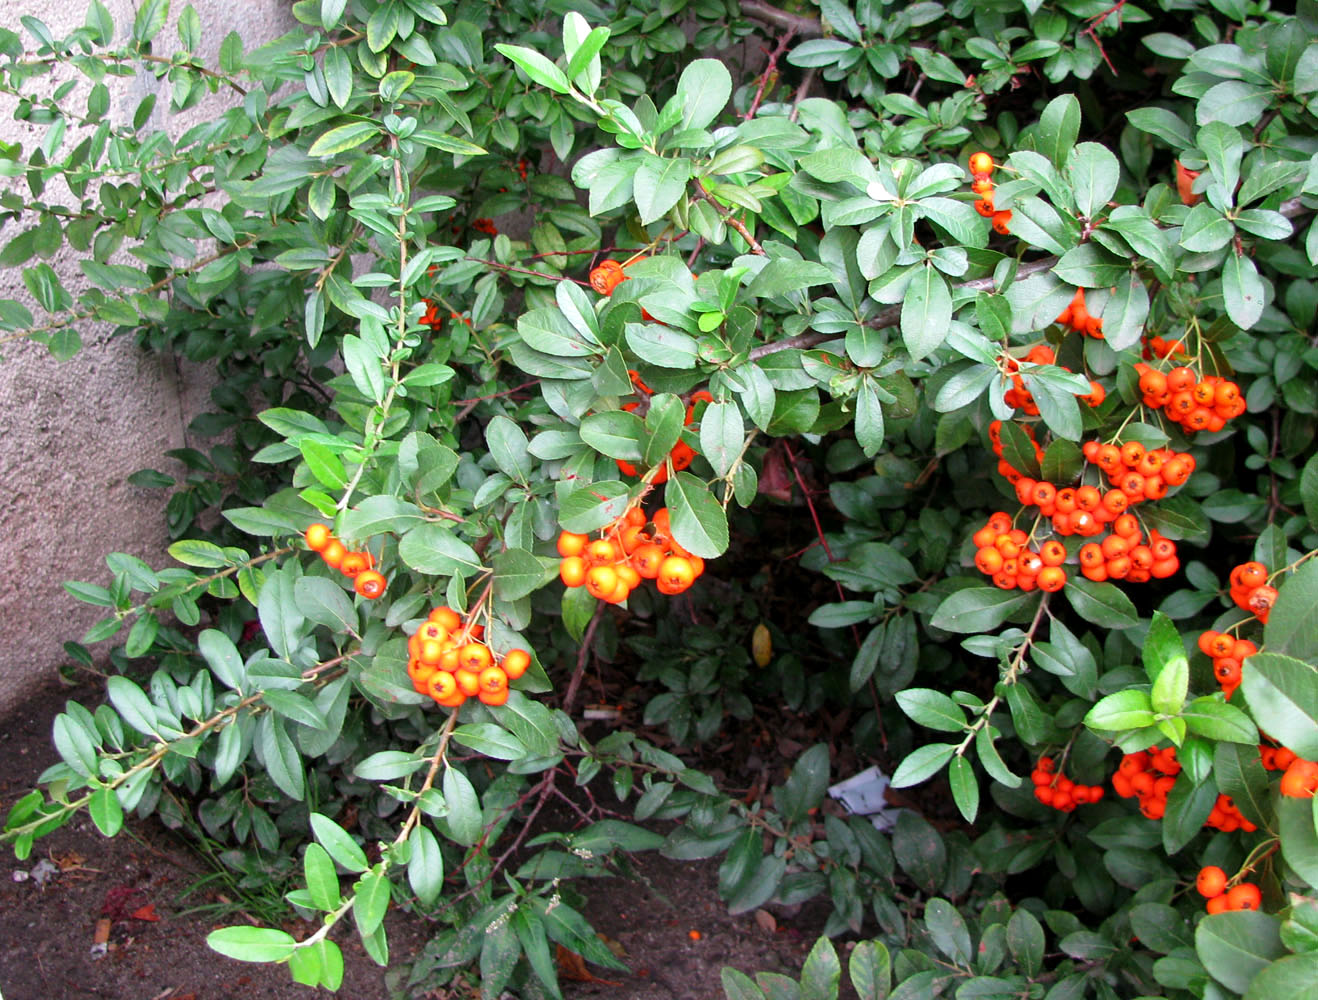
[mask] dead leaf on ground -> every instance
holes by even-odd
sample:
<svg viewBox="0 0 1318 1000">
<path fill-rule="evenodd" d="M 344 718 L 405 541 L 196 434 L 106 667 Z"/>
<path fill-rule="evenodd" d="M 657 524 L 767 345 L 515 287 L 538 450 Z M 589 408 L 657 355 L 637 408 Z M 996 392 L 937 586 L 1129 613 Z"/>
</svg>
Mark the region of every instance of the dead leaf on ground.
<svg viewBox="0 0 1318 1000">
<path fill-rule="evenodd" d="M 776 919 L 772 913 L 764 909 L 757 909 L 754 914 L 755 920 L 759 928 L 763 931 L 770 934 L 776 932 L 777 928 L 777 923 Z"/>
<path fill-rule="evenodd" d="M 156 922 L 162 919 L 156 912 L 153 903 L 148 903 L 133 911 L 129 916 L 134 919 L 151 922 Z"/>
<path fill-rule="evenodd" d="M 622 985 L 617 982 L 603 979 L 596 976 L 588 970 L 584 958 L 579 954 L 570 950 L 559 944 L 556 948 L 556 959 L 562 976 L 567 979 L 580 982 L 592 982 L 616 987 Z"/>
</svg>

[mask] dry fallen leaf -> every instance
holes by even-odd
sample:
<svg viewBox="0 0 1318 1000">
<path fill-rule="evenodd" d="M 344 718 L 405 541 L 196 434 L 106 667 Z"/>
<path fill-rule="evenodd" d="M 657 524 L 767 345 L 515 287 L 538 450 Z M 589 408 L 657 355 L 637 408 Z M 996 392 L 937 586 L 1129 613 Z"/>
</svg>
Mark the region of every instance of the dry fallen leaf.
<svg viewBox="0 0 1318 1000">
<path fill-rule="evenodd" d="M 131 918 L 144 921 L 155 922 L 162 918 L 155 911 L 153 903 L 148 903 L 129 914 Z"/>
<path fill-rule="evenodd" d="M 755 920 L 759 928 L 765 932 L 771 934 L 777 931 L 777 921 L 773 914 L 764 909 L 757 909 L 754 914 Z"/>
<path fill-rule="evenodd" d="M 570 950 L 561 945 L 556 945 L 556 959 L 563 977 L 570 980 L 582 982 L 593 982 L 613 986 L 620 986 L 620 983 L 603 979 L 594 975 L 587 969 L 585 961 L 581 955 Z"/>
</svg>

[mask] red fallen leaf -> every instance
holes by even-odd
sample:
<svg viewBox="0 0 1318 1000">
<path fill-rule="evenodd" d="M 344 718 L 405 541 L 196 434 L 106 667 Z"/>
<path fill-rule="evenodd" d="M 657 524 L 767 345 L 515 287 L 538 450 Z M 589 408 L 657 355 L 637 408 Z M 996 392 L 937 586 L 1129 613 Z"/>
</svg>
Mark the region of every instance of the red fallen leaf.
<svg viewBox="0 0 1318 1000">
<path fill-rule="evenodd" d="M 154 922 L 158 921 L 162 918 L 155 912 L 153 903 L 148 903 L 135 910 L 130 914 L 130 918 L 146 921 Z"/>
</svg>

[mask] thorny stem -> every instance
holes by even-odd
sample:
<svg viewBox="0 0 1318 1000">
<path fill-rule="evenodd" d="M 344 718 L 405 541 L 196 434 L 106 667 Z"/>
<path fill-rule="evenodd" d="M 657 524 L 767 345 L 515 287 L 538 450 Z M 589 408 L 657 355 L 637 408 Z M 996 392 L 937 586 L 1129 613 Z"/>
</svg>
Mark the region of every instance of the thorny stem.
<svg viewBox="0 0 1318 1000">
<path fill-rule="evenodd" d="M 1033 644 L 1035 635 L 1047 612 L 1050 594 L 1044 593 L 1033 618 L 1020 645 L 1015 649 L 1006 669 L 1003 674 L 1000 683 L 1009 687 L 1017 683 L 1018 676 L 1025 662 L 1026 655 Z M 989 725 L 990 716 L 1002 700 L 1000 695 L 994 694 L 991 700 L 979 711 L 978 716 L 968 729 L 965 737 L 955 751 L 956 756 L 962 756 L 978 732 Z"/>
<path fill-rule="evenodd" d="M 724 222 L 738 232 L 747 243 L 752 253 L 758 256 L 766 256 L 766 252 L 748 229 L 735 215 L 735 208 L 727 211 L 707 189 L 702 180 L 696 179 L 696 191 L 697 195 L 712 205 L 722 216 Z"/>
<path fill-rule="evenodd" d="M 743 119 L 748 121 L 754 118 L 758 110 L 766 88 L 769 78 L 776 73 L 778 59 L 784 54 L 795 35 L 796 31 L 794 27 L 788 27 L 780 39 L 775 49 L 769 53 L 767 63 L 759 78 L 757 88 L 747 112 L 743 115 Z"/>
</svg>

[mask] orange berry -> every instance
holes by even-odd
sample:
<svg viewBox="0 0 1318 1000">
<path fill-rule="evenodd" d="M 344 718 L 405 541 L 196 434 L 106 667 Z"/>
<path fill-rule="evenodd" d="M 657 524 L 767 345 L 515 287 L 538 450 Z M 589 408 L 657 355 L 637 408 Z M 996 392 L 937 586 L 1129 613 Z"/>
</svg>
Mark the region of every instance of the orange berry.
<svg viewBox="0 0 1318 1000">
<path fill-rule="evenodd" d="M 439 704 L 448 707 L 457 707 L 467 698 L 458 687 L 454 674 L 438 671 L 431 675 L 427 684 L 428 693 Z"/>
<path fill-rule="evenodd" d="M 995 548 L 986 547 L 978 550 L 975 556 L 975 565 L 982 572 L 990 576 L 1000 571 L 1003 567 L 1004 559 L 1001 553 Z"/>
<path fill-rule="evenodd" d="M 986 152 L 980 151 L 972 154 L 969 159 L 969 168 L 971 173 L 977 175 L 986 175 L 991 173 L 994 168 L 995 164 L 992 156 Z"/>
<path fill-rule="evenodd" d="M 1313 798 L 1318 788 L 1318 764 L 1297 757 L 1289 763 L 1281 780 L 1280 791 L 1283 796 L 1299 798 Z"/>
<path fill-rule="evenodd" d="M 689 587 L 695 578 L 694 570 L 689 560 L 680 556 L 670 556 L 664 559 L 660 567 L 658 579 L 661 587 L 667 586 L 672 593 L 680 593 Z"/>
<path fill-rule="evenodd" d="M 1238 579 L 1241 586 L 1250 589 L 1266 584 L 1268 577 L 1268 571 L 1265 565 L 1255 560 L 1241 565 L 1239 569 Z"/>
<path fill-rule="evenodd" d="M 1213 915 L 1227 911 L 1227 896 L 1224 892 L 1224 894 L 1208 899 L 1205 905 L 1205 908 L 1208 914 Z"/>
<path fill-rule="evenodd" d="M 478 673 L 492 664 L 493 656 L 488 646 L 480 642 L 469 642 L 460 649 L 459 660 L 462 668 L 474 673 Z"/>
<path fill-rule="evenodd" d="M 1215 896 L 1220 896 L 1227 888 L 1227 873 L 1213 863 L 1199 869 L 1199 874 L 1194 880 L 1194 886 L 1205 899 L 1211 899 Z"/>
<path fill-rule="evenodd" d="M 1045 592 L 1055 592 L 1060 590 L 1065 586 L 1066 580 L 1065 570 L 1057 566 L 1046 566 L 1039 572 L 1037 580 L 1039 589 Z"/>
<path fill-rule="evenodd" d="M 458 688 L 464 696 L 471 697 L 477 695 L 480 690 L 479 674 L 466 669 L 459 669 L 453 673 Z"/>
<path fill-rule="evenodd" d="M 353 579 L 370 567 L 371 560 L 368 554 L 360 552 L 348 551 L 341 561 L 339 568 L 340 572 Z"/>
<path fill-rule="evenodd" d="M 588 536 L 570 532 L 564 531 L 559 534 L 557 542 L 557 551 L 561 557 L 580 556 L 588 541 Z"/>
<path fill-rule="evenodd" d="M 507 689 L 509 678 L 504 669 L 497 665 L 491 665 L 478 674 L 478 683 L 480 692 L 496 693 Z"/>
<path fill-rule="evenodd" d="M 1229 911 L 1246 910 L 1258 910 L 1261 904 L 1261 892 L 1258 886 L 1251 883 L 1241 883 L 1227 892 L 1225 909 Z"/>
<path fill-rule="evenodd" d="M 531 656 L 526 650 L 518 648 L 511 650 L 504 656 L 501 665 L 508 680 L 516 680 L 524 674 L 531 664 Z"/>
<path fill-rule="evenodd" d="M 650 543 L 638 547 L 632 555 L 631 561 L 640 577 L 647 579 L 656 579 L 659 575 L 661 565 L 665 557 L 665 553 L 662 547 L 654 543 Z"/>
<path fill-rule="evenodd" d="M 600 565 L 590 569 L 585 578 L 585 584 L 588 592 L 594 597 L 601 600 L 609 598 L 617 586 L 618 580 L 617 572 L 610 566 Z"/>
<path fill-rule="evenodd" d="M 597 539 L 586 546 L 585 555 L 586 561 L 593 566 L 607 566 L 613 564 L 618 557 L 618 553 L 614 545 L 606 539 Z"/>
<path fill-rule="evenodd" d="M 381 596 L 387 588 L 387 580 L 383 575 L 374 570 L 364 570 L 355 577 L 354 584 L 354 589 L 361 597 L 372 600 Z"/>
<path fill-rule="evenodd" d="M 1059 567 L 1064 563 L 1067 555 L 1065 545 L 1055 540 L 1047 540 L 1040 546 L 1039 555 L 1046 567 Z"/>
<path fill-rule="evenodd" d="M 589 281 L 592 288 L 602 295 L 609 295 L 627 277 L 624 273 L 620 262 L 613 260 L 605 260 L 589 272 Z"/>
<path fill-rule="evenodd" d="M 327 525 L 320 523 L 314 523 L 307 528 L 304 537 L 309 548 L 317 552 L 321 552 L 333 537 L 330 529 Z"/>
<path fill-rule="evenodd" d="M 450 633 L 457 631 L 461 624 L 461 618 L 455 610 L 446 606 L 440 606 L 433 609 L 430 613 L 428 619 L 441 625 Z"/>
<path fill-rule="evenodd" d="M 572 556 L 561 560 L 559 573 L 560 578 L 567 587 L 578 587 L 583 585 L 586 581 L 589 568 L 585 560 L 579 556 Z"/>
<path fill-rule="evenodd" d="M 338 569 L 347 553 L 346 547 L 336 539 L 330 539 L 320 551 L 323 561 L 332 568 Z"/>
</svg>

